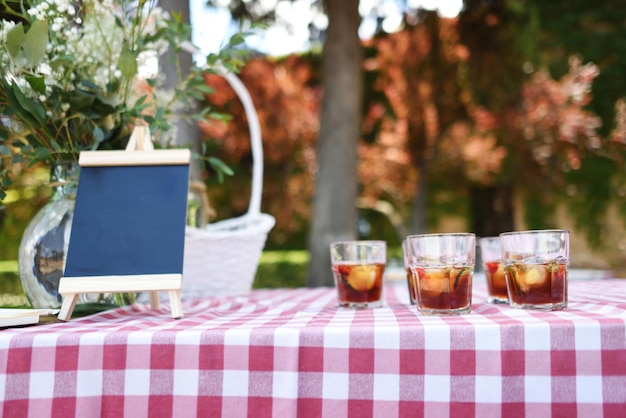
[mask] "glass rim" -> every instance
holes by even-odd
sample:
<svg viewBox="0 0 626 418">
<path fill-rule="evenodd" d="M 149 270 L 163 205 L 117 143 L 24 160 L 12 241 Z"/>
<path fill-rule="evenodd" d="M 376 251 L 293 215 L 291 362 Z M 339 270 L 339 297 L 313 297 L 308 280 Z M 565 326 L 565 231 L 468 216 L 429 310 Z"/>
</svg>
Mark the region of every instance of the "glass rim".
<svg viewBox="0 0 626 418">
<path fill-rule="evenodd" d="M 570 231 L 565 229 L 540 229 L 538 230 L 530 230 L 512 231 L 506 232 L 499 234 L 499 237 L 505 236 L 524 235 L 533 235 L 548 234 L 561 233 L 565 233 L 569 234 Z"/>
<path fill-rule="evenodd" d="M 330 246 L 339 245 L 344 245 L 348 244 L 355 245 L 376 244 L 381 245 L 381 244 L 386 246 L 386 241 L 382 240 L 343 240 L 339 241 L 333 241 L 329 243 Z"/>
<path fill-rule="evenodd" d="M 409 235 L 405 238 L 408 242 L 409 239 L 421 238 L 444 237 L 472 237 L 476 238 L 476 234 L 474 233 L 427 233 L 423 234 L 419 234 Z"/>
</svg>

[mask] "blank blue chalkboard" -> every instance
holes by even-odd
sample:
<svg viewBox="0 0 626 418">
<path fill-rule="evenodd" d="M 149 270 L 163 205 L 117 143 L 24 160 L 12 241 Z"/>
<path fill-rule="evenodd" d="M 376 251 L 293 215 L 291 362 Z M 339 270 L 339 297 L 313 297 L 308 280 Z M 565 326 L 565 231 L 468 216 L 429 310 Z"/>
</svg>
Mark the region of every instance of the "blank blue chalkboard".
<svg viewBox="0 0 626 418">
<path fill-rule="evenodd" d="M 86 167 L 81 168 L 75 209 L 64 277 L 182 273 L 188 187 L 189 165 L 152 166 Z"/>
</svg>

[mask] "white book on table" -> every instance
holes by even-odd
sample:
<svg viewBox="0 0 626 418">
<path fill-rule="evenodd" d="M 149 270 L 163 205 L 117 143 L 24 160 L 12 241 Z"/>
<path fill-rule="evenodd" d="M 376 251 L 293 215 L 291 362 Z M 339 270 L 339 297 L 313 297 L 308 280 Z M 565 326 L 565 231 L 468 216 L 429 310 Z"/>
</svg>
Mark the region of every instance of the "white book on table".
<svg viewBox="0 0 626 418">
<path fill-rule="evenodd" d="M 31 309 L 9 308 L 0 308 L 0 328 L 6 327 L 35 324 L 39 323 L 40 317 L 46 315 L 52 315 L 56 310 L 46 309 Z"/>
</svg>

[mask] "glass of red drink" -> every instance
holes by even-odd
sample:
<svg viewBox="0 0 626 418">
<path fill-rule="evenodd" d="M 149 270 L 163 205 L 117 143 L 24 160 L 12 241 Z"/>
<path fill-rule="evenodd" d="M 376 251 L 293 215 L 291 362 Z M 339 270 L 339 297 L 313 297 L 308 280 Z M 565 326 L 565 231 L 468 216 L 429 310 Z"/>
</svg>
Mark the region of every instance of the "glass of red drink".
<svg viewBox="0 0 626 418">
<path fill-rule="evenodd" d="M 510 306 L 518 308 L 544 310 L 549 311 L 567 308 L 567 280 L 569 261 L 569 232 L 565 230 L 535 230 L 533 231 L 509 232 L 500 234 L 502 256 L 507 284 Z"/>
<path fill-rule="evenodd" d="M 447 234 L 433 234 L 411 235 L 406 238 L 409 257 L 409 265 L 414 276 L 417 289 L 417 307 L 423 315 L 457 315 L 471 312 L 472 283 L 475 260 L 475 247 L 476 239 L 474 234 L 466 233 L 449 233 Z"/>
<path fill-rule="evenodd" d="M 383 277 L 386 263 L 386 241 L 363 240 L 361 241 L 352 241 L 334 242 L 330 244 L 331 265 L 337 292 L 339 306 L 350 308 L 365 308 L 382 306 Z"/>
<path fill-rule="evenodd" d="M 488 303 L 508 303 L 508 296 L 504 268 L 501 261 L 500 237 L 482 237 L 479 241 L 483 266 L 485 273 L 488 291 Z"/>
</svg>

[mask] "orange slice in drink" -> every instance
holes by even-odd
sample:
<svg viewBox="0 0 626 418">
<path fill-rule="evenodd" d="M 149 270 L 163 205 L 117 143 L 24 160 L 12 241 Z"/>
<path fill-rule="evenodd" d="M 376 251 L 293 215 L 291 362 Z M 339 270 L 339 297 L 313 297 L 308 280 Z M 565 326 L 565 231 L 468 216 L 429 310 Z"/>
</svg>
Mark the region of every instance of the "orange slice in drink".
<svg viewBox="0 0 626 418">
<path fill-rule="evenodd" d="M 375 266 L 363 265 L 357 265 L 352 268 L 349 274 L 346 279 L 347 283 L 356 291 L 367 291 L 374 287 L 376 280 L 377 273 Z"/>
<path fill-rule="evenodd" d="M 421 276 L 419 285 L 421 290 L 426 291 L 441 293 L 442 292 L 449 292 L 450 285 L 450 281 L 448 273 L 448 269 L 444 268 L 426 268 L 424 277 Z"/>
</svg>

